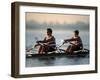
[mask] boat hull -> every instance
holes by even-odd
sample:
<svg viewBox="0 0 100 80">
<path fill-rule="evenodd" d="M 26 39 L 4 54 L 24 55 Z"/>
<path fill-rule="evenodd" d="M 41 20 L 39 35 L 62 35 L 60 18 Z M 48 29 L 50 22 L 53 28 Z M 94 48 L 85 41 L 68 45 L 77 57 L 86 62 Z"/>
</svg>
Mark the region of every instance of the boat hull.
<svg viewBox="0 0 100 80">
<path fill-rule="evenodd" d="M 80 52 L 76 53 L 57 53 L 45 54 L 26 54 L 26 58 L 37 57 L 51 57 L 60 56 L 73 57 L 82 57 L 89 56 L 89 52 Z"/>
</svg>

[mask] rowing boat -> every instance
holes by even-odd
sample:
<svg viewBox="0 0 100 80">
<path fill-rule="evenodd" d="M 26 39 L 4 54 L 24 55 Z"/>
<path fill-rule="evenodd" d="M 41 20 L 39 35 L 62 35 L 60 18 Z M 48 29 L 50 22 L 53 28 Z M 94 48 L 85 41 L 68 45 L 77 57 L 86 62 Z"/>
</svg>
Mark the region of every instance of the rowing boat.
<svg viewBox="0 0 100 80">
<path fill-rule="evenodd" d="M 51 57 L 60 56 L 73 57 L 82 57 L 89 56 L 89 50 L 87 49 L 82 50 L 75 51 L 72 53 L 65 53 L 62 49 L 62 52 L 60 53 L 55 52 L 42 54 L 35 54 L 31 52 L 26 52 L 26 56 L 27 58 L 38 57 Z"/>
<path fill-rule="evenodd" d="M 29 48 L 31 49 L 26 50 L 26 56 L 27 58 L 34 57 L 51 57 L 60 56 L 73 57 L 84 57 L 88 55 L 89 57 L 89 50 L 85 48 L 84 48 L 80 50 L 75 51 L 72 53 L 68 53 L 67 51 L 67 54 L 65 50 L 61 48 L 64 44 L 63 42 L 62 45 L 58 46 L 57 45 L 55 51 L 43 53 L 43 54 L 34 53 L 34 48 Z M 39 45 L 44 46 L 46 45 L 43 43 L 39 43 Z M 68 42 L 71 44 L 73 43 Z M 55 44 L 54 43 L 54 45 L 55 45 Z"/>
</svg>

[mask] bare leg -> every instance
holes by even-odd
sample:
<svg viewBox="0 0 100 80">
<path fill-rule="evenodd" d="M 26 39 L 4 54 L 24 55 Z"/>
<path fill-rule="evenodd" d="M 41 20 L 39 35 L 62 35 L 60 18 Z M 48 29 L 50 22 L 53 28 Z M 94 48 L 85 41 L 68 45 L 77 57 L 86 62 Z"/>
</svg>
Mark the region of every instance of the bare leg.
<svg viewBox="0 0 100 80">
<path fill-rule="evenodd" d="M 43 47 L 45 46 L 40 46 L 38 53 L 41 54 L 43 54 L 44 51 L 45 53 L 48 47 L 47 46 Z"/>
<path fill-rule="evenodd" d="M 42 48 L 42 46 L 40 46 L 38 52 L 40 54 L 41 54 Z"/>
<path fill-rule="evenodd" d="M 69 53 L 71 48 L 71 45 L 69 46 L 68 47 L 65 51 L 67 53 Z"/>
<path fill-rule="evenodd" d="M 69 53 L 73 53 L 73 50 L 74 46 L 71 46 L 69 50 Z"/>
<path fill-rule="evenodd" d="M 76 47 L 76 46 L 71 45 L 69 46 L 68 47 L 66 51 L 66 53 L 73 53 L 73 52 Z"/>
<path fill-rule="evenodd" d="M 69 51 L 70 53 L 74 53 L 72 52 L 75 51 L 77 48 L 78 47 L 74 45 L 72 46 L 71 47 Z"/>
<path fill-rule="evenodd" d="M 46 52 L 45 47 L 42 47 L 41 52 L 42 55 L 44 51 L 45 52 Z"/>
</svg>

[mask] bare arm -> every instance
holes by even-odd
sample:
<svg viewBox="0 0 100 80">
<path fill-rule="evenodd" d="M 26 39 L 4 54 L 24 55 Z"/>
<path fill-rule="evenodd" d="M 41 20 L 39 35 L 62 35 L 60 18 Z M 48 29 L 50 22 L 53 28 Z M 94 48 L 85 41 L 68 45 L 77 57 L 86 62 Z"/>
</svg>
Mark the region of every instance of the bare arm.
<svg viewBox="0 0 100 80">
<path fill-rule="evenodd" d="M 45 36 L 44 40 L 40 40 L 36 42 L 38 43 L 44 43 L 46 39 L 46 38 Z"/>
<path fill-rule="evenodd" d="M 55 42 L 55 38 L 53 37 L 47 40 L 46 41 L 46 37 L 45 36 L 44 40 L 40 41 L 37 41 L 38 44 L 39 42 L 42 43 L 51 43 Z"/>
<path fill-rule="evenodd" d="M 63 41 L 67 42 L 72 41 L 77 41 L 79 39 L 75 38 L 77 39 L 74 38 L 70 38 L 72 39 L 66 39 Z"/>
</svg>

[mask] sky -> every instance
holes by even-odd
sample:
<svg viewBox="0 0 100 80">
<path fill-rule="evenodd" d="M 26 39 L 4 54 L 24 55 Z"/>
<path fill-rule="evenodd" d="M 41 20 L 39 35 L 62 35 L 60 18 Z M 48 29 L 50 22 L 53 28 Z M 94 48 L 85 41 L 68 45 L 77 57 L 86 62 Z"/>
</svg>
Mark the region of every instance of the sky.
<svg viewBox="0 0 100 80">
<path fill-rule="evenodd" d="M 82 15 L 76 14 L 78 15 L 74 14 L 57 14 L 45 13 L 41 13 L 27 12 L 25 17 L 26 17 L 25 21 L 26 19 L 26 30 L 35 30 L 33 31 L 40 30 L 46 30 L 48 28 L 52 28 L 54 30 L 58 30 L 56 31 L 61 30 L 63 31 L 64 30 L 72 30 L 70 31 L 78 29 L 76 30 L 82 30 L 89 31 L 89 15 L 84 15 L 80 14 Z"/>
<path fill-rule="evenodd" d="M 68 24 L 80 22 L 88 23 L 89 21 L 89 16 L 87 15 L 82 15 L 68 14 L 53 14 L 47 13 L 49 14 L 45 13 L 37 13 L 29 12 L 31 13 L 27 12 L 26 15 L 26 20 L 27 22 L 31 21 L 35 22 L 33 21 L 40 23 L 44 23 L 51 24 L 49 23 L 58 24 L 56 23 L 62 24 L 67 23 Z"/>
</svg>

